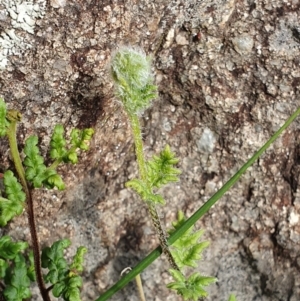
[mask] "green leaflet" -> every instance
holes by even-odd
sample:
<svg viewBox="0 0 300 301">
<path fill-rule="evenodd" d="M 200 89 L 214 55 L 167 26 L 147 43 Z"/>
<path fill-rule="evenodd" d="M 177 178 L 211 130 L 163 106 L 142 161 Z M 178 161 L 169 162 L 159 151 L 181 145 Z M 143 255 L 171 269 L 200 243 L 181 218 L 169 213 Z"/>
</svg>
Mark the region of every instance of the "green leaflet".
<svg viewBox="0 0 300 301">
<path fill-rule="evenodd" d="M 3 181 L 5 188 L 5 193 L 8 198 L 0 197 L 0 226 L 5 226 L 14 216 L 19 215 L 23 212 L 26 196 L 22 189 L 22 187 L 12 172 L 8 170 L 4 173 L 4 177 Z"/>
<path fill-rule="evenodd" d="M 198 267 L 197 261 L 201 259 L 203 250 L 208 247 L 209 243 L 208 241 L 198 242 L 204 232 L 203 230 L 195 231 L 192 227 L 184 233 L 171 247 L 171 252 L 178 266 L 182 272 L 171 269 L 169 271 L 175 281 L 166 286 L 177 291 L 177 293 L 183 296 L 184 300 L 198 300 L 199 298 L 207 296 L 207 292 L 202 288 L 218 280 L 213 277 L 206 277 L 202 276 L 197 272 L 186 278 L 183 273 L 185 267 Z M 173 229 L 168 231 L 170 235 L 183 224 L 186 219 L 182 211 L 179 211 L 177 221 L 173 222 Z"/>
<path fill-rule="evenodd" d="M 71 142 L 72 146 L 78 148 L 82 150 L 87 151 L 89 148 L 88 144 L 86 142 L 90 141 L 94 133 L 94 130 L 90 128 L 82 130 L 77 129 L 73 129 L 71 133 Z"/>
<path fill-rule="evenodd" d="M 42 263 L 42 267 L 44 268 L 48 268 L 49 270 L 48 274 L 45 277 L 45 281 L 54 284 L 59 281 L 60 281 L 65 278 L 68 267 L 66 260 L 65 260 L 63 255 L 64 249 L 65 249 L 70 246 L 71 242 L 67 239 L 63 239 L 54 243 L 51 247 L 46 247 L 42 252 L 42 258 L 41 256 Z"/>
<path fill-rule="evenodd" d="M 4 173 L 4 180 L 5 192 L 6 194 L 8 199 L 12 201 L 18 201 L 22 203 L 25 201 L 26 197 L 25 193 L 23 191 L 22 186 L 14 175 L 12 171 L 9 170 Z"/>
<path fill-rule="evenodd" d="M 38 138 L 36 135 L 32 135 L 27 139 L 25 143 L 24 152 L 26 156 L 23 163 L 26 167 L 25 174 L 27 180 L 32 182 L 35 188 L 40 188 L 44 184 L 47 188 L 51 188 L 56 187 L 60 190 L 64 190 L 65 186 L 61 178 L 57 173 L 55 169 L 47 168 L 44 164 L 44 158 L 40 154 L 38 146 L 37 147 L 38 142 Z"/>
<path fill-rule="evenodd" d="M 70 266 L 70 270 L 78 272 L 82 272 L 84 267 L 83 264 L 84 256 L 88 249 L 82 246 L 78 248 L 76 253 L 74 257 L 73 258 L 72 264 Z"/>
<path fill-rule="evenodd" d="M 20 215 L 23 211 L 24 207 L 23 206 L 20 202 L 15 201 L 11 201 L 7 199 L 0 197 L 0 226 L 2 227 L 6 226 L 9 221 L 17 215 Z"/>
<path fill-rule="evenodd" d="M 162 196 L 158 194 L 154 194 L 152 191 L 152 189 L 149 189 L 145 183 L 141 180 L 137 179 L 134 179 L 127 182 L 126 182 L 125 186 L 129 188 L 131 188 L 136 191 L 137 194 L 146 202 L 152 202 L 155 204 L 159 204 L 164 205 L 165 203 L 165 201 Z"/>
<path fill-rule="evenodd" d="M 26 140 L 25 145 L 24 152 L 26 156 L 23 164 L 27 167 L 25 173 L 27 180 L 32 182 L 35 188 L 39 188 L 43 185 L 50 189 L 56 187 L 60 190 L 64 190 L 65 185 L 60 175 L 57 174 L 56 167 L 62 162 L 76 164 L 78 160 L 76 149 L 88 150 L 88 145 L 87 143 L 91 138 L 94 132 L 93 129 L 85 129 L 83 130 L 73 129 L 71 135 L 71 148 L 67 151 L 66 145 L 67 143 L 64 137 L 64 129 L 62 125 L 56 125 L 53 132 L 50 143 L 51 148 L 50 151 L 50 157 L 56 161 L 51 166 L 47 168 L 44 163 L 44 160 L 40 153 L 38 146 L 38 136 L 31 136 Z"/>
<path fill-rule="evenodd" d="M 56 125 L 52 136 L 50 144 L 51 148 L 50 153 L 51 158 L 56 160 L 59 164 L 60 161 L 67 163 L 77 164 L 78 160 L 76 149 L 80 149 L 86 152 L 89 148 L 88 143 L 91 139 L 94 133 L 94 130 L 90 128 L 82 130 L 76 129 L 72 129 L 71 134 L 71 139 L 70 141 L 71 147 L 68 151 L 66 147 L 67 143 L 64 137 L 64 129 L 62 125 Z"/>
<path fill-rule="evenodd" d="M 50 143 L 51 148 L 50 153 L 51 158 L 54 159 L 62 159 L 62 160 L 66 157 L 67 151 L 65 147 L 66 145 L 66 141 L 64 138 L 64 130 L 63 126 L 58 124 L 54 128 Z"/>
<path fill-rule="evenodd" d="M 62 281 L 54 285 L 52 292 L 55 297 L 59 297 L 62 296 L 64 300 L 69 301 L 79 301 L 81 300 L 80 295 L 80 289 L 82 285 L 82 280 L 80 276 L 71 276 L 73 277 L 68 277 L 66 278 Z"/>
<path fill-rule="evenodd" d="M 147 171 L 147 180 L 146 182 L 140 179 L 135 179 L 131 180 L 126 183 L 126 187 L 133 188 L 137 193 L 143 200 L 147 202 L 151 202 L 157 204 L 165 205 L 165 201 L 163 197 L 159 194 L 153 192 L 153 188 L 159 188 L 171 182 L 175 182 L 179 181 L 178 176 L 181 172 L 181 171 L 173 166 L 178 163 L 179 160 L 175 157 L 175 154 L 171 151 L 169 146 L 167 144 L 165 148 L 158 156 L 154 156 L 146 163 Z"/>
<path fill-rule="evenodd" d="M 3 293 L 7 301 L 17 301 L 25 299 L 30 297 L 31 295 L 29 288 L 30 282 L 34 280 L 31 273 L 33 259 L 31 254 L 29 254 L 29 266 L 24 257 L 21 253 L 25 251 L 28 247 L 28 242 L 12 242 L 10 236 L 4 236 L 0 238 L 0 279 L 4 279 L 5 287 Z"/>
<path fill-rule="evenodd" d="M 209 241 L 198 242 L 204 232 L 204 230 L 194 231 L 192 227 L 181 236 L 171 247 L 172 251 L 172 255 L 174 256 L 175 260 L 179 267 L 179 268 L 183 268 L 185 266 L 194 267 L 198 267 L 197 261 L 201 260 L 203 250 L 209 246 Z M 168 233 L 171 234 L 177 229 L 184 223 L 186 219 L 182 211 L 178 211 L 178 220 L 172 223 L 174 229 L 169 230 Z"/>
<path fill-rule="evenodd" d="M 147 169 L 149 182 L 150 182 L 152 187 L 159 188 L 162 186 L 172 182 L 176 182 L 179 180 L 178 176 L 182 172 L 173 166 L 179 162 L 179 159 L 175 157 L 175 153 L 173 153 L 168 145 L 166 145 L 164 150 L 157 156 L 153 155 L 152 159 L 147 162 Z"/>
<path fill-rule="evenodd" d="M 35 281 L 36 281 L 35 269 L 34 264 L 34 259 L 33 252 L 34 251 L 30 250 L 28 255 L 29 263 L 30 264 L 27 270 L 27 274 L 29 278 L 32 282 Z"/>
<path fill-rule="evenodd" d="M 28 248 L 28 243 L 26 242 L 12 242 L 10 236 L 2 236 L 0 239 L 0 258 L 7 260 L 7 259 L 11 260 L 15 259 L 19 252 L 23 251 Z"/>
<path fill-rule="evenodd" d="M 21 301 L 24 299 L 31 297 L 31 293 L 29 288 L 30 286 L 30 279 L 27 274 L 27 268 L 25 259 L 23 255 L 19 253 L 14 260 L 14 267 L 11 267 L 9 271 L 7 272 L 4 280 L 5 282 L 5 288 L 3 293 L 7 301 Z"/>
<path fill-rule="evenodd" d="M 55 297 L 63 297 L 67 301 L 80 301 L 80 289 L 82 285 L 82 280 L 78 273 L 83 271 L 83 257 L 87 250 L 85 247 L 79 247 L 73 259 L 71 264 L 68 264 L 64 258 L 64 251 L 70 244 L 70 240 L 66 239 L 55 242 L 51 247 L 45 248 L 42 252 L 42 267 L 50 270 L 44 278 L 46 282 L 49 282 L 54 285 L 52 292 Z"/>
<path fill-rule="evenodd" d="M 170 269 L 169 271 L 175 281 L 167 285 L 168 288 L 176 290 L 178 294 L 183 296 L 184 300 L 192 300 L 197 301 L 199 298 L 207 296 L 207 292 L 202 288 L 205 286 L 207 286 L 215 282 L 216 282 L 216 278 L 212 277 L 208 277 L 202 276 L 198 273 L 194 273 L 186 279 L 182 274 L 182 273 L 176 270 Z"/>
</svg>

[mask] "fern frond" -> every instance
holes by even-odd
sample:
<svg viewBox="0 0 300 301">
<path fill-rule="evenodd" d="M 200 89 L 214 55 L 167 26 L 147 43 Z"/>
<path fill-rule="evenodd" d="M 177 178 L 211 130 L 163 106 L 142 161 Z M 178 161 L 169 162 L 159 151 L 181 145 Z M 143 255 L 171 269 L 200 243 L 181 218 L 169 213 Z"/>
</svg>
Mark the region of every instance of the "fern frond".
<svg viewBox="0 0 300 301">
<path fill-rule="evenodd" d="M 80 149 L 86 151 L 89 149 L 87 142 L 90 141 L 94 133 L 94 130 L 90 128 L 82 130 L 77 129 L 73 129 L 71 133 L 71 142 L 72 146 Z"/>
<path fill-rule="evenodd" d="M 160 188 L 163 185 L 165 185 L 171 182 L 176 182 L 179 180 L 178 176 L 181 172 L 180 170 L 174 167 L 180 160 L 175 157 L 175 153 L 173 153 L 168 145 L 166 145 L 165 149 L 157 156 L 154 155 L 151 160 L 150 159 L 147 163 L 148 178 L 150 183 L 152 187 Z"/>
<path fill-rule="evenodd" d="M 28 248 L 28 243 L 26 242 L 12 242 L 11 237 L 6 235 L 0 238 L 0 258 L 7 260 L 11 260 L 15 259 L 19 252 L 23 251 Z"/>
<path fill-rule="evenodd" d="M 8 199 L 12 201 L 18 201 L 22 203 L 25 202 L 26 196 L 26 195 L 23 191 L 22 185 L 19 183 L 17 179 L 14 175 L 12 171 L 8 170 L 4 173 L 3 181 L 5 188 L 5 192 L 7 196 Z"/>
<path fill-rule="evenodd" d="M 36 135 L 32 135 L 28 139 L 27 138 L 25 143 L 24 152 L 26 156 L 23 163 L 27 167 L 25 173 L 26 179 L 29 181 L 33 182 L 35 188 L 36 187 L 37 188 L 42 186 L 43 179 L 42 175 L 43 175 L 46 169 L 46 167 L 44 164 L 44 160 L 42 156 L 41 157 L 39 149 L 37 146 L 38 141 L 38 137 Z"/>
<path fill-rule="evenodd" d="M 26 156 L 24 160 L 24 165 L 26 166 L 25 175 L 27 180 L 33 183 L 34 188 L 40 188 L 44 184 L 47 188 L 51 188 L 56 187 L 60 190 L 64 190 L 65 186 L 61 178 L 57 173 L 55 169 L 47 168 L 44 163 L 44 158 L 40 155 L 40 151 L 37 145 L 38 141 L 38 136 L 32 135 L 27 139 L 25 143 L 24 152 Z"/>
<path fill-rule="evenodd" d="M 4 279 L 5 283 L 5 288 L 3 292 L 4 297 L 8 301 L 21 301 L 30 297 L 31 297 L 30 286 L 30 279 L 27 274 L 27 267 L 26 262 L 24 256 L 19 252 L 14 259 L 14 267 L 11 267 Z"/>
<path fill-rule="evenodd" d="M 203 287 L 206 286 L 210 285 L 212 283 L 216 282 L 216 278 L 212 277 L 208 277 L 202 276 L 198 273 L 197 272 L 192 274 L 191 276 L 186 279 L 185 277 L 179 276 L 180 272 L 176 271 L 177 270 L 170 269 L 169 271 L 175 281 L 167 285 L 168 288 L 176 290 L 178 294 L 182 296 L 185 300 L 192 300 L 196 301 L 200 298 L 205 297 L 207 296 L 207 292 L 205 291 Z"/>
<path fill-rule="evenodd" d="M 178 264 L 179 268 L 183 268 L 185 266 L 193 267 L 197 267 L 197 261 L 201 260 L 202 256 L 202 251 L 209 246 L 209 242 L 205 241 L 199 242 L 199 238 L 200 239 L 204 232 L 203 230 L 195 231 L 192 227 L 187 231 L 173 244 L 171 248 L 171 252 L 174 257 L 176 263 Z M 171 234 L 177 229 L 184 223 L 186 219 L 182 211 L 178 211 L 178 220 L 172 223 L 174 229 L 169 230 L 168 233 Z"/>
<path fill-rule="evenodd" d="M 54 127 L 54 128 L 50 143 L 51 148 L 50 153 L 51 158 L 54 159 L 63 159 L 66 155 L 67 151 L 65 147 L 66 145 L 66 141 L 64 137 L 64 129 L 62 125 L 59 124 Z"/>
<path fill-rule="evenodd" d="M 151 202 L 155 204 L 159 204 L 163 205 L 165 204 L 165 200 L 163 198 L 160 194 L 154 194 L 151 189 L 149 189 L 145 183 L 141 180 L 137 179 L 134 179 L 127 182 L 126 182 L 125 186 L 131 188 L 136 191 L 137 194 L 146 202 Z"/>
<path fill-rule="evenodd" d="M 208 241 L 198 242 L 204 232 L 204 230 L 194 231 L 194 227 L 192 227 L 187 231 L 178 239 L 174 243 L 171 247 L 171 252 L 178 267 L 182 270 L 186 267 L 198 267 L 197 261 L 201 259 L 203 250 L 208 247 L 209 243 Z M 166 286 L 177 291 L 177 293 L 183 296 L 184 300 L 197 300 L 202 297 L 206 297 L 207 293 L 203 287 L 215 282 L 217 279 L 213 277 L 202 276 L 197 272 L 186 278 L 182 272 L 170 269 L 169 271 L 175 281 Z M 182 211 L 178 211 L 178 219 L 172 223 L 173 228 L 167 232 L 171 234 L 183 224 L 186 219 Z"/>
<path fill-rule="evenodd" d="M 75 273 L 82 272 L 83 270 L 83 262 L 85 253 L 87 252 L 87 248 L 86 248 L 82 246 L 78 248 L 76 253 L 74 257 L 73 258 L 72 262 L 70 266 L 70 268 L 74 274 Z"/>
<path fill-rule="evenodd" d="M 87 250 L 85 247 L 79 247 L 70 265 L 69 266 L 63 256 L 64 250 L 70 245 L 70 241 L 68 239 L 64 239 L 56 242 L 50 247 L 45 248 L 42 252 L 42 267 L 50 270 L 45 277 L 45 281 L 53 284 L 52 294 L 56 297 L 61 297 L 67 301 L 80 301 L 80 289 L 82 285 L 82 278 L 77 274 L 83 271 L 83 257 Z"/>
<path fill-rule="evenodd" d="M 64 250 L 65 249 L 70 246 L 71 242 L 67 239 L 63 239 L 54 243 L 51 247 L 47 247 L 43 249 L 41 259 L 43 268 L 47 268 L 50 270 L 49 271 L 45 277 L 45 281 L 54 284 L 59 281 L 65 278 L 68 269 L 67 268 L 68 266 L 66 261 L 63 256 Z"/>
<path fill-rule="evenodd" d="M 19 215 L 23 212 L 26 196 L 22 189 L 21 184 L 17 180 L 12 171 L 8 170 L 4 174 L 3 182 L 5 187 L 5 193 L 8 198 L 0 197 L 0 226 L 5 226 L 14 216 Z"/>
<path fill-rule="evenodd" d="M 10 301 L 21 301 L 30 297 L 31 293 L 29 289 L 30 285 L 30 281 L 34 280 L 30 276 L 31 262 L 29 267 L 23 253 L 28 247 L 28 242 L 13 242 L 9 236 L 4 236 L 0 238 L 0 280 L 3 279 L 4 281 L 3 295 L 5 296 L 5 300 Z M 29 263 L 31 260 L 29 257 Z"/>
<path fill-rule="evenodd" d="M 82 286 L 82 278 L 79 276 L 73 276 L 65 279 L 65 280 L 54 285 L 52 292 L 55 297 L 57 297 L 61 296 L 66 301 L 80 301 L 80 289 Z"/>
</svg>

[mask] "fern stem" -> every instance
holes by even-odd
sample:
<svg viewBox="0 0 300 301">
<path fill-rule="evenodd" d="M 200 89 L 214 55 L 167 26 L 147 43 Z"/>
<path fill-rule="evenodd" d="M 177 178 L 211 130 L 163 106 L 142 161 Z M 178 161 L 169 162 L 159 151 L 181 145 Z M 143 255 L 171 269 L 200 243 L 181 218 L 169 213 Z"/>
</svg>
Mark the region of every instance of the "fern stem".
<svg viewBox="0 0 300 301">
<path fill-rule="evenodd" d="M 141 128 L 138 116 L 134 114 L 128 114 L 131 123 L 133 134 L 135 145 L 135 150 L 138 164 L 139 172 L 141 180 L 149 185 L 148 181 L 146 163 L 143 148 L 143 144 L 141 132 Z"/>
<path fill-rule="evenodd" d="M 143 144 L 141 132 L 141 128 L 138 116 L 135 114 L 131 114 L 127 112 L 130 120 L 134 138 L 135 144 L 135 149 L 138 165 L 140 177 L 143 182 L 150 188 L 150 184 L 148 180 L 146 162 L 144 153 L 143 148 Z M 161 247 L 163 252 L 167 258 L 172 268 L 180 271 L 180 270 L 173 257 L 169 249 L 165 232 L 161 224 L 159 216 L 155 205 L 150 202 L 147 202 L 148 208 L 154 227 L 159 239 Z"/>
<path fill-rule="evenodd" d="M 169 263 L 173 269 L 180 271 L 180 270 L 173 257 L 168 246 L 167 238 L 164 230 L 162 227 L 157 210 L 154 204 L 150 203 L 148 203 L 148 208 L 153 224 L 159 239 L 162 250 L 162 251 L 168 259 Z"/>
<path fill-rule="evenodd" d="M 34 260 L 34 264 L 37 281 L 42 297 L 44 301 L 51 301 L 47 290 L 44 283 L 43 278 L 41 267 L 40 250 L 36 226 L 34 210 L 33 202 L 31 192 L 29 188 L 25 177 L 25 173 L 20 156 L 18 149 L 17 143 L 16 136 L 17 123 L 21 120 L 21 113 L 15 110 L 11 110 L 7 112 L 7 119 L 11 122 L 7 130 L 7 135 L 9 142 L 11 153 L 12 158 L 17 172 L 26 195 L 27 203 L 27 210 L 28 220 L 32 241 Z"/>
</svg>

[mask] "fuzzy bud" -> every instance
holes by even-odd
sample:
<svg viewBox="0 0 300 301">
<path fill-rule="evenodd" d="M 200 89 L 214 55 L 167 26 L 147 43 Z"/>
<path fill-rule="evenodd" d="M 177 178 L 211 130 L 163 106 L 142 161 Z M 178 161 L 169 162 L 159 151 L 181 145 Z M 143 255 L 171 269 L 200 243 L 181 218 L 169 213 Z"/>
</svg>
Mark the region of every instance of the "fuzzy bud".
<svg viewBox="0 0 300 301">
<path fill-rule="evenodd" d="M 115 83 L 116 95 L 122 102 L 126 110 L 130 114 L 137 114 L 142 113 L 151 105 L 151 101 L 157 96 L 157 87 L 153 83 L 153 75 L 151 71 L 151 65 L 150 58 L 145 55 L 142 51 L 127 47 L 125 47 L 116 52 L 113 57 L 111 63 L 111 71 L 113 79 Z"/>
</svg>

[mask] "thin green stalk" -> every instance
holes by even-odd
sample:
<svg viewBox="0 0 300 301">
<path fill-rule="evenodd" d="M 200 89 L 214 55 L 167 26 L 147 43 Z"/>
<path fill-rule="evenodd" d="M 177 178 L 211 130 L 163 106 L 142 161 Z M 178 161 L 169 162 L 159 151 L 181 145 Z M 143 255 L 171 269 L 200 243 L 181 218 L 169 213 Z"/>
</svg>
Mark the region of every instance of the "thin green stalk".
<svg viewBox="0 0 300 301">
<path fill-rule="evenodd" d="M 16 137 L 17 124 L 21 119 L 22 116 L 21 113 L 15 110 L 11 110 L 7 112 L 7 119 L 11 122 L 7 130 L 7 136 L 9 141 L 11 153 L 12 158 L 17 172 L 26 195 L 27 207 L 28 220 L 32 241 L 34 260 L 34 264 L 37 281 L 42 297 L 44 301 L 51 301 L 44 283 L 43 278 L 41 267 L 40 251 L 38 239 L 35 222 L 35 217 L 32 196 L 25 177 L 25 173 L 20 156 L 18 149 Z"/>
<path fill-rule="evenodd" d="M 138 116 L 137 115 L 128 113 L 132 129 L 135 145 L 135 149 L 137 160 L 139 171 L 139 173 L 141 180 L 149 185 L 148 181 L 146 163 L 143 148 L 143 144 L 141 132 L 141 128 Z"/>
<path fill-rule="evenodd" d="M 150 188 L 150 184 L 148 180 L 146 162 L 144 153 L 143 148 L 143 144 L 141 132 L 141 128 L 137 114 L 131 114 L 127 112 L 131 123 L 135 144 L 135 148 L 138 165 L 141 180 Z M 180 270 L 173 257 L 170 251 L 168 246 L 167 237 L 163 228 L 161 224 L 159 216 L 156 208 L 154 204 L 150 202 L 147 202 L 148 208 L 152 221 L 160 242 L 163 252 L 166 256 L 172 268 L 180 271 Z"/>
<path fill-rule="evenodd" d="M 169 237 L 167 241 L 171 245 L 179 238 L 192 226 L 225 194 L 239 179 L 242 175 L 262 154 L 280 135 L 294 120 L 300 113 L 300 106 L 287 120 L 281 128 L 255 153 L 240 169 L 234 176 L 223 185 L 221 189 L 217 192 L 201 207 L 179 228 Z M 162 251 L 160 246 L 154 250 L 134 268 L 125 276 L 122 278 L 114 285 L 102 295 L 94 301 L 103 301 L 108 300 L 112 296 L 118 291 L 128 284 L 128 283 L 145 269 L 155 260 L 161 255 Z"/>
</svg>

